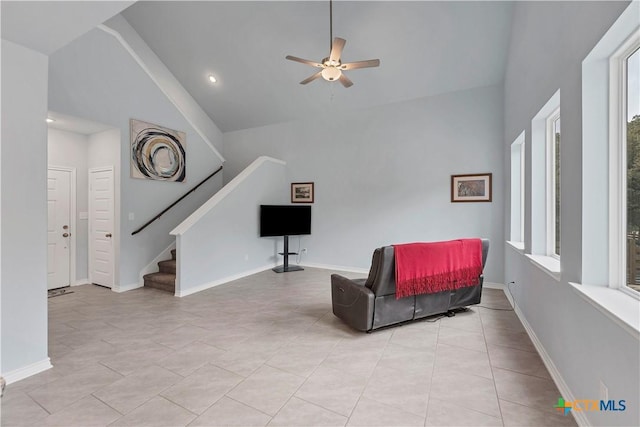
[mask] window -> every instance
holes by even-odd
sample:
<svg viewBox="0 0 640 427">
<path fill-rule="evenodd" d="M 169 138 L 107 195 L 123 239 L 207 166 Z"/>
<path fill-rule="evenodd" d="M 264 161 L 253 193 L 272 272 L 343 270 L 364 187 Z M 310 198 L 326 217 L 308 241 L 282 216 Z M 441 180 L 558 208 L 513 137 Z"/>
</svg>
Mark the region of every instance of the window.
<svg viewBox="0 0 640 427">
<path fill-rule="evenodd" d="M 623 169 L 624 179 L 623 200 L 623 210 L 626 217 L 626 229 L 623 237 L 625 258 L 625 276 L 624 284 L 635 291 L 640 291 L 640 43 L 636 43 L 631 46 L 632 53 L 623 55 L 622 77 L 622 104 L 623 113 L 621 117 L 622 132 L 621 139 L 623 158 L 627 158 Z"/>
<path fill-rule="evenodd" d="M 510 241 L 513 243 L 524 243 L 524 178 L 525 134 L 523 131 L 511 145 L 511 214 Z"/>
<path fill-rule="evenodd" d="M 532 260 L 540 265 L 560 281 L 560 274 L 560 172 L 560 91 L 558 90 L 541 109 L 532 120 L 531 126 L 531 250 Z"/>
<path fill-rule="evenodd" d="M 547 164 L 546 171 L 547 199 L 546 203 L 547 209 L 546 217 L 547 233 L 547 255 L 560 258 L 560 112 L 559 108 L 548 117 L 546 125 L 547 130 L 546 139 L 546 146 Z"/>
</svg>

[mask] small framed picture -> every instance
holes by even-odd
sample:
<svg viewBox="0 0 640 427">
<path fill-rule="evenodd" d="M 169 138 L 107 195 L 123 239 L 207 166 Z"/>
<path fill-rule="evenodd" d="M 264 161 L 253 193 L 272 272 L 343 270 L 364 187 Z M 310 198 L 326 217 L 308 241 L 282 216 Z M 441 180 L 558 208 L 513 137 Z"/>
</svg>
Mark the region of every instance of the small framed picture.
<svg viewBox="0 0 640 427">
<path fill-rule="evenodd" d="M 454 175 L 451 176 L 451 202 L 492 202 L 492 174 L 490 173 L 480 174 Z"/>
<path fill-rule="evenodd" d="M 291 203 L 314 203 L 314 182 L 307 182 L 305 183 L 291 183 Z"/>
</svg>

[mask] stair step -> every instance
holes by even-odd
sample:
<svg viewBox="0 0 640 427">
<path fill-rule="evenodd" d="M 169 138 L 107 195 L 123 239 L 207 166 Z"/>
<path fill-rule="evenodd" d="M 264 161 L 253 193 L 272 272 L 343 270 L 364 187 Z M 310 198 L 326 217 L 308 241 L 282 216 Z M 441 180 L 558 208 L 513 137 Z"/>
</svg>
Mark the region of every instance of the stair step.
<svg viewBox="0 0 640 427">
<path fill-rule="evenodd" d="M 167 273 L 175 275 L 176 273 L 176 261 L 177 260 L 173 259 L 171 260 L 167 260 L 159 262 L 158 261 L 159 271 L 162 273 Z"/>
<path fill-rule="evenodd" d="M 175 284 L 176 274 L 164 273 L 158 272 L 160 273 L 153 273 L 143 276 L 144 282 L 144 286 L 153 288 L 173 293 L 175 293 Z"/>
<path fill-rule="evenodd" d="M 172 249 L 174 250 L 171 250 L 172 259 L 175 260 L 176 258 L 176 249 Z"/>
</svg>

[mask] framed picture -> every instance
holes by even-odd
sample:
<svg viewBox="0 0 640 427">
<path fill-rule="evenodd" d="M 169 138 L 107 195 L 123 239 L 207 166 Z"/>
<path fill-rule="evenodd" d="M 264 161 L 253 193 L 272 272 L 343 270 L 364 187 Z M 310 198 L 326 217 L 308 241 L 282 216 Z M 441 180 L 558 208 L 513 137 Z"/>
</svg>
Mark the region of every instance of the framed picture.
<svg viewBox="0 0 640 427">
<path fill-rule="evenodd" d="M 131 178 L 180 182 L 185 182 L 186 176 L 186 137 L 185 133 L 142 121 L 131 119 L 130 124 L 131 154 Z"/>
<path fill-rule="evenodd" d="M 477 174 L 455 175 L 451 175 L 451 202 L 492 202 L 492 173 L 485 173 L 483 174 Z"/>
<path fill-rule="evenodd" d="M 304 183 L 291 183 L 291 203 L 314 203 L 314 182 L 308 182 Z"/>
</svg>

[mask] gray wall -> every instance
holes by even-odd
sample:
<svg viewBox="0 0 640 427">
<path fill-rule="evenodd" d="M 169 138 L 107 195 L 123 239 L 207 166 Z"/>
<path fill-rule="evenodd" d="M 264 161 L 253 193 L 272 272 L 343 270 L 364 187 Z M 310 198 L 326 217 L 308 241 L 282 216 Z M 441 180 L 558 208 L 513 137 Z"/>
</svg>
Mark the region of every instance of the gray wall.
<svg viewBox="0 0 640 427">
<path fill-rule="evenodd" d="M 521 254 L 508 248 L 505 260 L 505 281 L 516 281 L 512 288 L 514 299 L 574 396 L 580 399 L 599 399 L 599 380 L 608 385 L 610 398 L 630 401 L 626 411 L 617 414 L 594 412 L 584 413 L 592 425 L 637 425 L 640 414 L 636 401 L 640 401 L 640 392 L 638 388 L 640 349 L 637 340 L 570 289 L 568 281 L 581 282 L 582 225 L 581 221 L 582 167 L 582 121 L 581 64 L 585 57 L 624 9 L 628 2 L 519 2 L 515 4 L 511 46 L 505 81 L 505 128 L 503 154 L 506 165 L 509 160 L 509 144 L 526 129 L 526 198 L 525 241 L 527 249 L 531 247 L 531 159 L 531 119 L 559 88 L 561 93 L 562 138 L 561 165 L 561 216 L 562 274 L 561 281 L 557 282 L 533 265 Z"/>
<path fill-rule="evenodd" d="M 445 240 L 464 237 L 488 237 L 493 243 L 485 272 L 486 280 L 501 283 L 503 279 L 503 209 L 502 94 L 501 87 L 486 87 L 336 115 L 330 113 L 305 120 L 228 133 L 224 135 L 226 179 L 234 176 L 261 154 L 287 161 L 289 182 L 315 182 L 315 202 L 312 209 L 312 235 L 301 237 L 301 246 L 308 248 L 308 254 L 301 263 L 363 269 L 368 269 L 373 249 L 379 246 L 404 242 Z M 493 203 L 450 203 L 450 175 L 455 174 L 493 172 Z M 297 249 L 297 242 L 295 238 L 292 242 Z"/>
<path fill-rule="evenodd" d="M 96 28 L 50 56 L 49 81 L 49 107 L 57 112 L 106 124 L 120 130 L 122 147 L 120 160 L 116 167 L 121 179 L 120 228 L 120 284 L 126 286 L 137 283 L 139 272 L 173 241 L 170 231 L 221 187 L 223 178 L 217 176 L 140 234 L 131 237 L 132 232 L 187 191 L 202 179 L 218 168 L 221 162 L 211 149 L 117 40 L 112 36 Z M 185 131 L 187 136 L 187 183 L 176 183 L 134 179 L 130 178 L 129 159 L 129 122 L 132 118 L 146 121 L 173 129 Z M 130 212 L 134 214 L 134 220 L 128 220 Z"/>
<path fill-rule="evenodd" d="M 75 279 L 85 284 L 88 277 L 88 235 L 88 220 L 79 219 L 79 212 L 88 212 L 88 174 L 87 170 L 88 152 L 88 137 L 78 133 L 55 129 L 48 129 L 48 166 L 60 166 L 76 168 L 76 210 L 75 215 L 76 229 L 71 231 L 75 234 L 76 247 L 75 252 L 76 264 Z"/>
<path fill-rule="evenodd" d="M 47 364 L 47 201 L 47 129 L 45 119 L 47 115 L 47 56 L 6 41 L 2 39 L 1 52 L 2 65 L 1 192 L 2 196 L 1 219 L 1 279 L 2 287 L 1 310 L 1 370 L 3 374 L 41 362 L 44 368 Z"/>
<path fill-rule="evenodd" d="M 227 187 L 214 197 L 217 204 L 177 239 L 179 289 L 177 291 L 180 297 L 203 289 L 208 286 L 230 280 L 236 277 L 268 268 L 282 262 L 282 258 L 276 254 L 278 245 L 283 242 L 283 238 L 260 238 L 258 216 L 260 204 L 284 204 L 288 202 L 286 183 L 286 165 L 269 160 L 259 159 L 256 163 L 257 168 L 250 173 L 230 185 L 234 188 L 227 194 Z"/>
</svg>

